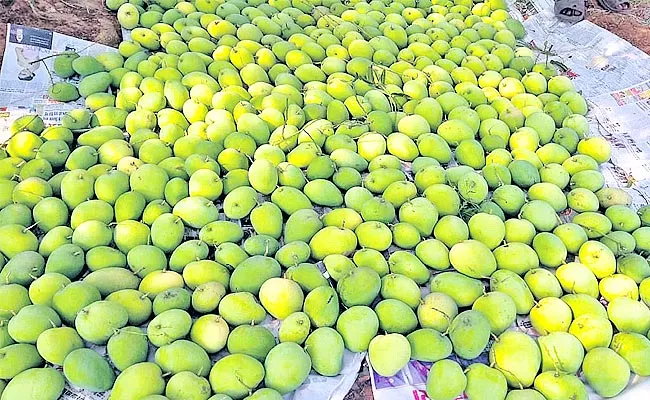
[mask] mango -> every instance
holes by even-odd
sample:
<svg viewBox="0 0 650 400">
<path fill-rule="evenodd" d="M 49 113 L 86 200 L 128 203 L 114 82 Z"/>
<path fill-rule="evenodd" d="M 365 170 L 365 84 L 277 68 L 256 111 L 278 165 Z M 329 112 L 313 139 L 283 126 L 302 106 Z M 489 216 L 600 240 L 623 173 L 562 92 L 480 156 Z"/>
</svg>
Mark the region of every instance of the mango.
<svg viewBox="0 0 650 400">
<path fill-rule="evenodd" d="M 312 363 L 312 368 L 321 375 L 326 376 L 336 376 L 342 371 L 344 341 L 340 334 L 334 329 L 327 327 L 320 327 L 312 332 L 307 338 L 305 342 L 305 348 L 311 359 Z"/>
<path fill-rule="evenodd" d="M 496 270 L 497 266 L 494 256 L 488 247 L 478 240 L 466 240 L 452 246 L 449 255 L 450 261 L 453 267 L 458 271 L 473 278 L 482 278 L 490 276 Z"/>
<path fill-rule="evenodd" d="M 110 293 L 106 298 L 106 300 L 116 302 L 123 306 L 127 311 L 129 318 L 129 323 L 133 325 L 139 325 L 149 319 L 152 311 L 152 301 L 148 298 L 146 294 L 134 289 L 123 289 Z"/>
<path fill-rule="evenodd" d="M 535 379 L 534 386 L 538 391 L 548 399 L 557 399 L 557 400 L 569 398 L 580 399 L 588 399 L 588 394 L 584 385 L 580 379 L 574 375 L 570 374 L 565 375 L 557 372 L 548 371 L 542 373 Z"/>
<path fill-rule="evenodd" d="M 411 358 L 420 361 L 434 362 L 448 357 L 452 351 L 452 344 L 450 340 L 439 332 L 433 329 L 424 328 L 416 330 L 407 335 L 406 337 L 410 344 L 411 348 Z"/>
<path fill-rule="evenodd" d="M 382 277 L 382 285 L 380 293 L 384 299 L 396 299 L 405 303 L 414 309 L 420 304 L 421 294 L 419 287 L 412 279 L 400 274 L 389 274 Z"/>
<path fill-rule="evenodd" d="M 61 325 L 61 320 L 54 309 L 47 306 L 39 305 L 28 305 L 20 309 L 16 315 L 8 321 L 8 332 L 12 339 L 19 343 L 26 343 L 35 344 L 40 334 L 51 328 L 55 328 Z"/>
<path fill-rule="evenodd" d="M 465 392 L 468 396 L 474 397 L 484 397 L 487 399 L 504 399 L 508 390 L 507 382 L 504 375 L 498 370 L 479 363 L 474 363 L 469 366 L 465 372 L 467 380 L 467 384 Z"/>
<path fill-rule="evenodd" d="M 92 349 L 82 348 L 71 351 L 65 359 L 63 365 L 63 373 L 68 381 L 77 387 L 95 392 L 102 392 L 111 389 L 115 380 L 115 374 L 112 368 L 105 359 Z"/>
<path fill-rule="evenodd" d="M 159 347 L 171 344 L 173 342 L 184 337 L 190 332 L 191 324 L 191 317 L 186 311 L 177 309 L 171 309 L 161 313 L 152 319 L 147 327 L 147 337 L 152 344 Z"/>
<path fill-rule="evenodd" d="M 35 345 L 23 343 L 11 344 L 0 349 L 0 379 L 12 379 L 17 375 L 26 370 L 42 365 L 44 362 L 39 353 Z"/>
<path fill-rule="evenodd" d="M 48 362 L 57 365 L 63 365 L 65 357 L 76 349 L 84 348 L 84 344 L 81 338 L 73 328 L 65 327 L 59 327 L 46 330 L 38 337 L 36 344 L 39 354 Z"/>
<path fill-rule="evenodd" d="M 62 375 L 58 370 L 51 368 L 31 368 L 19 374 L 10 381 L 2 393 L 2 400 L 54 400 L 59 398 L 63 392 L 65 381 Z"/>
<path fill-rule="evenodd" d="M 172 376 L 168 381 L 165 392 L 166 397 L 172 400 L 179 400 L 183 399 L 194 400 L 207 400 L 212 392 L 210 385 L 207 379 L 198 376 L 188 371 L 182 371 Z"/>
<path fill-rule="evenodd" d="M 454 399 L 465 391 L 467 384 L 467 377 L 458 363 L 451 360 L 440 360 L 432 365 L 427 378 L 426 391 L 428 397 L 432 400 L 449 400 Z"/>
<path fill-rule="evenodd" d="M 497 270 L 490 278 L 490 290 L 504 293 L 508 295 L 514 300 L 518 314 L 528 314 L 534 305 L 534 298 L 528 287 L 523 279 L 513 272 L 508 270 Z"/>
<path fill-rule="evenodd" d="M 111 362 L 118 370 L 123 371 L 135 364 L 143 362 L 147 360 L 149 349 L 149 344 L 147 340 L 145 332 L 140 328 L 131 326 L 127 326 L 116 331 L 107 342 L 106 352 Z"/>
<path fill-rule="evenodd" d="M 190 334 L 190 338 L 210 354 L 216 353 L 225 347 L 228 335 L 230 330 L 224 319 L 217 315 L 213 314 L 207 314 L 198 318 L 191 327 Z"/>
<path fill-rule="evenodd" d="M 183 288 L 170 288 L 156 295 L 153 302 L 152 307 L 154 314 L 157 315 L 170 309 L 181 309 L 186 311 L 190 308 L 191 296 L 187 290 Z"/>
<path fill-rule="evenodd" d="M 531 337 L 524 333 L 516 331 L 507 331 L 502 333 L 492 346 L 489 353 L 490 364 L 503 373 L 510 387 L 519 388 L 523 388 L 530 387 L 533 383 L 541 364 L 541 354 L 536 342 Z"/>
<path fill-rule="evenodd" d="M 610 320 L 619 331 L 632 332 L 642 334 L 646 334 L 650 328 L 650 310 L 643 302 L 625 297 L 617 297 L 610 302 L 607 307 L 607 313 Z"/>
<path fill-rule="evenodd" d="M 547 297 L 560 297 L 563 293 L 562 288 L 558 280 L 553 273 L 546 269 L 542 268 L 536 268 L 527 272 L 524 279 L 532 293 L 537 300 Z"/>
<path fill-rule="evenodd" d="M 481 312 L 471 311 L 465 311 L 459 314 L 454 318 L 449 327 L 449 336 L 454 347 L 455 352 L 461 357 L 467 359 L 475 359 L 486 347 L 490 337 L 490 325 L 488 320 Z"/>
<path fill-rule="evenodd" d="M 382 376 L 389 377 L 394 375 L 408 363 L 411 355 L 411 350 L 409 341 L 403 336 L 397 333 L 375 336 L 370 342 L 368 349 L 368 354 L 371 366 L 375 372 Z"/>
<path fill-rule="evenodd" d="M 530 320 L 534 328 L 539 334 L 544 335 L 554 332 L 562 331 L 566 332 L 568 330 L 572 320 L 572 312 L 570 307 L 560 299 L 552 297 L 544 297 L 530 311 Z"/>
<path fill-rule="evenodd" d="M 107 301 L 97 301 L 80 310 L 75 319 L 75 326 L 79 334 L 84 340 L 97 344 L 105 344 L 115 330 L 121 328 L 127 324 L 128 320 L 128 314 L 125 308 L 116 303 Z"/>
<path fill-rule="evenodd" d="M 613 330 L 611 322 L 606 318 L 592 314 L 584 314 L 574 319 L 569 328 L 569 333 L 575 336 L 582 344 L 587 351 L 597 347 L 606 347 L 610 345 L 613 334 Z"/>
<path fill-rule="evenodd" d="M 310 332 L 311 323 L 308 316 L 302 312 L 295 312 L 283 320 L 279 330 L 278 336 L 279 342 L 294 342 L 298 344 L 303 344 Z"/>
<path fill-rule="evenodd" d="M 210 384 L 214 392 L 224 394 L 236 399 L 240 399 L 251 394 L 252 390 L 261 383 L 265 376 L 265 370 L 262 364 L 254 358 L 243 354 L 232 354 L 220 359 L 211 368 L 209 378 Z"/>
<path fill-rule="evenodd" d="M 493 334 L 499 335 L 511 326 L 515 322 L 517 314 L 516 304 L 508 294 L 496 291 L 486 293 L 477 299 L 472 306 L 472 309 L 481 313 L 486 317 L 490 325 L 490 329 Z"/>
<path fill-rule="evenodd" d="M 247 259 L 238 265 L 230 276 L 230 290 L 233 292 L 239 292 L 246 291 L 257 295 L 259 292 L 263 283 L 269 279 L 280 276 L 281 272 L 281 268 L 278 262 L 273 258 L 257 255 Z"/>
<path fill-rule="evenodd" d="M 614 335 L 610 347 L 614 351 L 628 362 L 632 371 L 636 374 L 642 376 L 648 376 L 650 373 L 650 365 L 648 355 L 649 350 L 650 352 L 650 342 L 647 337 L 637 333 L 627 332 L 621 332 Z"/>
<path fill-rule="evenodd" d="M 198 240 L 190 240 L 180 244 L 172 253 L 169 259 L 169 265 L 170 269 L 176 272 L 181 272 L 186 265 L 194 261 L 206 259 L 209 251 L 206 243 Z"/>
<path fill-rule="evenodd" d="M 582 369 L 584 375 L 587 382 L 594 390 L 599 395 L 605 397 L 614 397 L 624 390 L 628 383 L 630 376 L 630 367 L 623 357 L 619 355 L 614 351 L 605 347 L 598 347 L 588 351 L 583 362 Z"/>
<path fill-rule="evenodd" d="M 0 320 L 8 320 L 19 312 L 23 308 L 31 304 L 29 292 L 26 288 L 20 285 L 14 283 L 12 284 L 7 284 L 0 286 L 0 295 L 3 299 L 3 306 L 0 312 Z"/>
<path fill-rule="evenodd" d="M 249 324 L 252 322 L 257 324 L 262 322 L 266 317 L 266 311 L 257 301 L 254 295 L 248 292 L 228 293 L 221 301 L 218 308 L 219 314 L 231 325 L 239 326 L 237 325 Z"/>
<path fill-rule="evenodd" d="M 225 296 L 226 292 L 225 286 L 221 283 L 216 281 L 211 281 L 198 285 L 192 293 L 191 298 L 191 304 L 193 309 L 201 313 L 208 313 L 214 311 L 223 297 Z"/>
<path fill-rule="evenodd" d="M 285 273 L 286 278 L 294 281 L 306 292 L 310 292 L 320 286 L 328 286 L 329 284 L 327 280 L 316 265 L 304 262 L 288 268 Z M 303 242 L 292 242 L 295 243 L 305 243 Z M 331 258 L 335 256 L 327 256 Z"/>
<path fill-rule="evenodd" d="M 309 244 L 312 251 L 312 257 L 317 260 L 322 260 L 328 255 L 332 254 L 351 255 L 357 246 L 357 238 L 353 231 L 343 228 L 337 228 L 332 226 L 328 226 L 320 230 L 310 239 Z"/>
<path fill-rule="evenodd" d="M 156 364 L 149 362 L 142 362 L 133 365 L 124 370 L 117 378 L 111 392 L 111 400 L 128 400 L 136 398 L 143 398 L 150 395 L 162 394 L 165 389 L 165 381 L 162 376 L 162 370 Z"/>
<path fill-rule="evenodd" d="M 228 338 L 227 345 L 229 354 L 246 354 L 262 362 L 264 361 L 269 352 L 276 344 L 275 338 L 269 330 L 261 326 L 242 325 L 233 329 Z"/>
<path fill-rule="evenodd" d="M 306 379 L 312 366 L 311 360 L 308 354 L 298 345 L 292 342 L 285 342 L 277 345 L 270 351 L 264 363 L 266 374 L 264 378 L 264 382 L 265 386 L 276 390 L 282 394 L 288 393 L 299 387 Z"/>
<path fill-rule="evenodd" d="M 189 371 L 199 376 L 207 377 L 210 371 L 211 363 L 207 354 L 203 348 L 191 341 L 181 339 L 159 348 L 155 354 L 155 361 L 161 368 L 164 372 L 170 372 L 174 374 L 184 371 Z"/>
<path fill-rule="evenodd" d="M 381 281 L 378 274 L 372 269 L 365 267 L 353 269 L 344 277 L 337 282 L 337 290 L 343 304 L 348 307 L 359 305 L 370 305 L 380 292 L 381 285 Z"/>
<path fill-rule="evenodd" d="M 593 314 L 607 319 L 607 312 L 605 308 L 596 298 L 583 294 L 568 294 L 561 297 L 564 302 L 568 304 L 572 311 L 574 319 L 585 314 Z"/>
<path fill-rule="evenodd" d="M 367 351 L 370 341 L 374 338 L 378 331 L 379 327 L 379 321 L 374 311 L 366 306 L 352 306 L 343 312 L 339 317 L 336 324 L 336 329 L 342 336 L 344 341 L 345 347 L 351 351 L 356 352 Z"/>
<path fill-rule="evenodd" d="M 443 272 L 432 276 L 430 283 L 431 292 L 440 292 L 446 294 L 452 298 L 459 307 L 466 307 L 471 305 L 479 297 L 483 294 L 484 290 L 483 284 L 478 280 L 466 276 L 456 272 Z"/>
<path fill-rule="evenodd" d="M 4 284 L 18 284 L 27 287 L 36 279 L 43 274 L 45 265 L 45 260 L 40 254 L 31 250 L 27 250 L 14 254 L 9 254 L 3 251 L 10 259 L 0 271 L 0 281 Z M 10 227 L 15 226 L 19 229 L 24 229 L 19 225 L 5 225 L 0 227 L 0 233 L 3 227 Z M 34 235 L 31 232 L 27 231 L 30 235 Z M 11 238 L 11 235 L 4 237 Z M 10 238 L 7 242 L 11 240 Z"/>
<path fill-rule="evenodd" d="M 553 332 L 547 335 L 538 337 L 538 344 L 541 350 L 542 364 L 542 371 L 553 371 L 564 374 L 575 374 L 581 366 L 584 355 L 584 350 L 579 340 L 571 334 L 564 332 Z"/>
</svg>

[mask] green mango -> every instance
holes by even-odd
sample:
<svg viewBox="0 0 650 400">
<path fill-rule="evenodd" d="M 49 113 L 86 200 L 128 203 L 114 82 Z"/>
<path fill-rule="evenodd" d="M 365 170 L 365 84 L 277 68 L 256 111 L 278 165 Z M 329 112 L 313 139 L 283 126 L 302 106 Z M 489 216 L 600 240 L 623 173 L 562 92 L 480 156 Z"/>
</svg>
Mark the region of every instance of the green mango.
<svg viewBox="0 0 650 400">
<path fill-rule="evenodd" d="M 11 344 L 0 349 L 0 375 L 1 379 L 13 379 L 14 377 L 22 372 L 42 365 L 44 362 L 35 346 L 27 343 L 21 343 L 17 344 Z"/>
<path fill-rule="evenodd" d="M 257 324 L 262 322 L 266 317 L 266 312 L 262 306 L 257 301 L 254 295 L 248 292 L 228 293 L 221 301 L 218 308 L 219 314 L 231 325 L 237 326 L 253 322 Z"/>
<path fill-rule="evenodd" d="M 336 376 L 342 371 L 344 342 L 340 334 L 334 329 L 327 327 L 322 327 L 313 331 L 307 338 L 305 342 L 305 348 L 311 359 L 312 363 L 312 368 L 321 375 L 326 376 Z"/>
<path fill-rule="evenodd" d="M 22 372 L 12 379 L 7 385 L 2 393 L 3 400 L 55 400 L 59 398 L 63 392 L 65 381 L 62 374 L 58 370 L 51 368 L 33 368 Z"/>
<path fill-rule="evenodd" d="M 595 348 L 588 351 L 583 362 L 582 369 L 584 375 L 587 382 L 594 390 L 599 395 L 605 397 L 614 397 L 623 391 L 627 385 L 630 377 L 630 366 L 625 359 L 609 348 Z"/>
<path fill-rule="evenodd" d="M 506 331 L 500 335 L 491 348 L 489 354 L 490 364 L 503 373 L 510 387 L 517 388 L 523 388 L 530 387 L 533 383 L 541 364 L 541 354 L 536 342 L 531 337 L 524 333 L 516 331 Z"/>
<path fill-rule="evenodd" d="M 28 305 L 20 309 L 17 314 L 10 319 L 8 325 L 8 332 L 12 339 L 19 343 L 26 343 L 35 344 L 39 335 L 49 329 L 61 326 L 61 319 L 51 307 L 40 305 Z"/>
<path fill-rule="evenodd" d="M 434 275 L 430 282 L 430 287 L 432 292 L 441 292 L 451 297 L 459 307 L 465 307 L 469 306 L 484 293 L 484 287 L 481 281 L 471 278 L 456 272 L 444 272 L 439 274 Z"/>
<path fill-rule="evenodd" d="M 162 376 L 162 370 L 156 364 L 148 362 L 142 362 L 133 365 L 125 369 L 117 378 L 111 392 L 111 400 L 128 400 L 136 398 L 144 398 L 150 395 L 162 394 L 165 389 L 165 381 Z"/>
<path fill-rule="evenodd" d="M 261 326 L 240 325 L 233 329 L 228 337 L 227 346 L 229 354 L 246 354 L 262 362 L 264 361 L 270 351 L 276 344 L 275 338 L 269 330 Z"/>
<path fill-rule="evenodd" d="M 115 374 L 109 362 L 92 349 L 81 348 L 72 351 L 65 359 L 63 365 L 63 373 L 68 381 L 77 387 L 95 392 L 99 392 L 106 391 L 112 388 L 115 380 Z"/>
<path fill-rule="evenodd" d="M 111 336 L 115 330 L 121 328 L 127 324 L 128 320 L 128 314 L 125 308 L 117 303 L 106 301 L 96 301 L 80 310 L 75 319 L 75 326 L 79 334 L 84 340 L 97 344 L 105 344 Z"/>
<path fill-rule="evenodd" d="M 449 356 L 452 351 L 452 342 L 445 336 L 433 329 L 422 328 L 414 331 L 407 335 L 406 337 L 410 344 L 411 348 L 411 358 L 418 361 L 435 362 Z"/>
<path fill-rule="evenodd" d="M 71 52 L 65 52 L 58 55 L 54 58 L 53 68 L 56 75 L 62 78 L 69 78 L 75 75 L 77 73 L 73 68 L 72 64 L 75 59 L 79 57 L 79 55 L 75 53 Z"/>
<path fill-rule="evenodd" d="M 328 286 L 320 286 L 315 288 L 306 296 L 303 310 L 309 317 L 313 326 L 318 327 L 330 327 L 334 325 L 339 315 L 339 307 L 338 296 L 335 290 Z"/>
<path fill-rule="evenodd" d="M 85 76 L 79 83 L 78 88 L 79 94 L 84 97 L 87 97 L 95 93 L 105 92 L 108 89 L 112 82 L 111 76 L 106 72 L 98 72 L 90 75 Z M 76 61 L 80 59 L 74 60 Z"/>
<path fill-rule="evenodd" d="M 553 332 L 547 335 L 538 337 L 538 344 L 541 351 L 542 361 L 542 371 L 553 371 L 564 374 L 575 374 L 579 369 L 582 363 L 584 356 L 584 349 L 580 341 L 574 336 L 566 332 Z"/>
<path fill-rule="evenodd" d="M 265 386 L 275 390 L 282 394 L 286 394 L 298 388 L 307 378 L 312 367 L 312 362 L 308 353 L 297 344 L 292 342 L 285 342 L 277 345 L 268 353 L 264 363 L 264 368 L 266 372 L 264 379 Z"/>
<path fill-rule="evenodd" d="M 163 371 L 175 374 L 184 371 L 189 371 L 199 376 L 207 377 L 210 372 L 211 363 L 207 354 L 203 348 L 191 341 L 181 339 L 175 341 L 170 344 L 160 347 L 155 354 L 155 363 L 160 366 Z"/>
<path fill-rule="evenodd" d="M 311 325 L 309 318 L 304 312 L 294 312 L 282 321 L 279 331 L 278 338 L 280 342 L 294 342 L 298 344 L 303 344 L 309 334 Z"/>
<path fill-rule="evenodd" d="M 70 83 L 66 82 L 59 82 L 54 84 L 49 88 L 48 93 L 49 97 L 53 100 L 63 102 L 68 102 L 73 101 L 78 99 L 80 95 L 76 87 Z"/>
<path fill-rule="evenodd" d="M 523 279 L 513 272 L 508 270 L 497 270 L 490 278 L 490 290 L 504 293 L 508 295 L 514 300 L 518 314 L 528 314 L 534 305 L 534 298 L 530 290 Z"/>
<path fill-rule="evenodd" d="M 84 348 L 84 344 L 82 339 L 73 328 L 65 327 L 59 327 L 46 330 L 38 337 L 36 345 L 39 353 L 46 361 L 55 365 L 63 365 L 66 358 L 72 351 L 79 349 Z"/>
<path fill-rule="evenodd" d="M 228 325 L 223 318 L 214 314 L 207 314 L 198 318 L 194 323 L 190 331 L 190 336 L 191 340 L 200 346 L 210 354 L 217 353 L 226 346 L 229 329 Z"/>
<path fill-rule="evenodd" d="M 500 334 L 510 327 L 516 321 L 517 313 L 516 304 L 508 294 L 496 291 L 489 292 L 479 297 L 472 306 L 472 310 L 478 311 L 486 317 L 490 325 L 491 332 L 496 335 Z"/>
<path fill-rule="evenodd" d="M 254 358 L 244 354 L 232 354 L 219 359 L 212 367 L 210 371 L 209 380 L 213 391 L 219 393 L 224 394 L 236 399 L 242 398 L 250 394 L 252 388 L 257 387 L 265 377 L 265 369 L 261 363 Z"/>
<path fill-rule="evenodd" d="M 490 337 L 490 324 L 487 318 L 481 312 L 471 310 L 465 311 L 459 314 L 454 318 L 449 327 L 449 336 L 455 351 L 460 357 L 467 359 L 473 359 L 479 356 L 486 347 Z"/>
<path fill-rule="evenodd" d="M 548 399 L 564 399 L 568 398 L 581 399 L 588 399 L 588 394 L 584 385 L 580 379 L 574 375 L 570 374 L 566 375 L 548 371 L 542 373 L 535 379 L 534 386 L 538 391 Z"/>
<path fill-rule="evenodd" d="M 316 233 L 324 227 L 318 214 L 313 209 L 301 209 L 303 210 L 298 210 L 289 216 L 284 226 L 284 239 L 285 243 L 290 243 L 296 241 L 300 241 L 308 243 Z"/>
<path fill-rule="evenodd" d="M 435 400 L 452 399 L 463 393 L 467 385 L 467 379 L 459 364 L 451 360 L 440 360 L 432 365 L 427 380 L 426 391 L 429 398 Z"/>
</svg>

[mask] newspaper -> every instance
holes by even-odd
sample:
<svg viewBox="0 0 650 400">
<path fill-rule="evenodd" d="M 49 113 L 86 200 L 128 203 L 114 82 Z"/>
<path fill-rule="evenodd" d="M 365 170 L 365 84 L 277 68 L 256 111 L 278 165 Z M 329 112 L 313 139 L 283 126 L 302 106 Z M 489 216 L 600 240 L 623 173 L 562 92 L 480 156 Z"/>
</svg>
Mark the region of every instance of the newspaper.
<svg viewBox="0 0 650 400">
<path fill-rule="evenodd" d="M 7 34 L 3 61 L 0 71 L 0 144 L 8 138 L 9 126 L 13 120 L 25 114 L 38 113 L 47 125 L 53 125 L 59 123 L 62 116 L 71 109 L 81 107 L 85 104 L 82 99 L 71 103 L 62 103 L 50 99 L 47 93 L 50 85 L 61 80 L 53 72 L 54 55 L 70 51 L 74 51 L 82 55 L 95 55 L 109 51 L 117 52 L 115 48 L 46 30 L 13 24 L 7 24 Z"/>
<path fill-rule="evenodd" d="M 527 31 L 526 41 L 534 48 L 548 50 L 551 44 L 552 59 L 567 67 L 566 75 L 570 77 L 576 87 L 586 98 L 590 107 L 587 117 L 590 124 L 590 135 L 603 135 L 612 145 L 612 160 L 601 168 L 608 186 L 626 189 L 633 199 L 633 207 L 650 204 L 650 56 L 621 38 L 588 21 L 571 25 L 560 21 L 553 16 L 553 0 L 509 0 L 510 14 L 522 21 Z M 406 367 L 390 378 L 381 377 L 370 368 L 372 389 L 375 400 L 413 399 L 426 400 L 426 380 L 431 363 L 410 361 Z M 614 399 L 621 400 L 647 398 L 650 391 L 650 379 L 633 375 L 626 390 Z M 520 317 L 511 329 L 522 331 L 532 336 L 538 336 L 527 317 Z M 487 350 L 476 360 L 467 361 L 451 356 L 463 366 L 475 362 L 487 363 Z M 601 399 L 588 386 L 590 400 Z M 467 399 L 467 395 L 463 394 L 456 400 Z"/>
</svg>

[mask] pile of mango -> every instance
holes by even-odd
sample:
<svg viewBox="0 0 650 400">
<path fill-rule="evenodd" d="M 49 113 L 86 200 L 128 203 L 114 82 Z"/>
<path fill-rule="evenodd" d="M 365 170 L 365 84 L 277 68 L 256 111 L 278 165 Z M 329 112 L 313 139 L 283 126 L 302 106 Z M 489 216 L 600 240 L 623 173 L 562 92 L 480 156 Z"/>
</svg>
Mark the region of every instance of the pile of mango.
<svg viewBox="0 0 650 400">
<path fill-rule="evenodd" d="M 110 391 L 110 400 L 277 400 L 301 387 L 311 373 L 329 377 L 341 374 L 345 351 L 367 352 L 374 373 L 392 377 L 412 359 L 432 363 L 426 390 L 432 400 L 453 399 L 464 393 L 469 399 L 588 399 L 587 386 L 604 398 L 623 392 L 633 374 L 650 376 L 650 265 L 650 207 L 631 208 L 632 198 L 625 190 L 607 187 L 599 167 L 612 156 L 608 142 L 589 130 L 587 103 L 570 80 L 542 55 L 524 45 L 524 27 L 509 15 L 502 0 L 369 0 L 106 0 L 130 35 L 115 51 L 92 56 L 66 52 L 46 61 L 55 75 L 49 96 L 61 102 L 82 101 L 85 107 L 68 111 L 59 125 L 46 127 L 39 115 L 25 115 L 14 122 L 0 152 L 0 400 L 55 400 L 67 386 L 95 392 Z M 539 338 L 514 329 L 518 317 L 528 317 Z"/>
</svg>

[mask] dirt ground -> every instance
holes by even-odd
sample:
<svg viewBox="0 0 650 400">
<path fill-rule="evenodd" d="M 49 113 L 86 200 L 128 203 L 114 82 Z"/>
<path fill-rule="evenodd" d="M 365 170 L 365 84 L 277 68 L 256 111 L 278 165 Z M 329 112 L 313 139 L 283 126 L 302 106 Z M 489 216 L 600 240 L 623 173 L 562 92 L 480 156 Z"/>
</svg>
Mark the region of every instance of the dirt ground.
<svg viewBox="0 0 650 400">
<path fill-rule="evenodd" d="M 104 0 L 0 0 L 0 65 L 4 50 L 6 30 L 6 23 L 13 23 L 49 29 L 65 34 L 116 47 L 121 39 L 120 28 L 114 13 L 104 8 Z M 650 55 L 650 0 L 632 0 L 632 9 L 626 14 L 613 14 L 600 9 L 593 0 L 589 0 L 588 17 L 591 21 L 627 40 Z M 368 367 L 364 362 L 358 379 L 345 400 L 372 400 L 372 395 Z"/>
<path fill-rule="evenodd" d="M 103 0 L 0 0 L 0 64 L 1 64 L 5 46 L 6 24 L 11 23 L 53 30 L 57 32 L 116 47 L 121 40 L 120 27 L 114 13 L 106 8 Z"/>
</svg>

